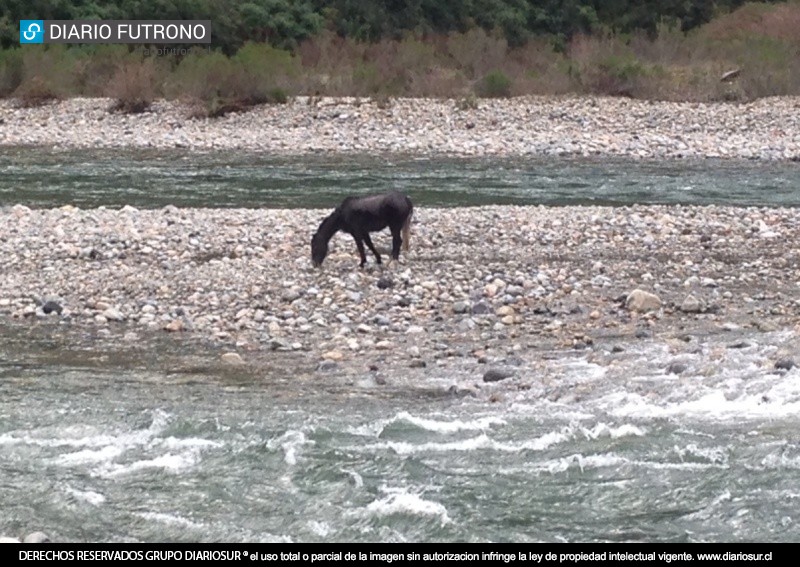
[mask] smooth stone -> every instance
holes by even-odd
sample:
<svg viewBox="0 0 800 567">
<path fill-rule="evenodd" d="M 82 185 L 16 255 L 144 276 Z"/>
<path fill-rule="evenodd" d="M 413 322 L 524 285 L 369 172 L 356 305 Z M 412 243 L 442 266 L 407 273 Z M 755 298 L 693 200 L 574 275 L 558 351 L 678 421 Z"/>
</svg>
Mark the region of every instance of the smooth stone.
<svg viewBox="0 0 800 567">
<path fill-rule="evenodd" d="M 492 309 L 490 305 L 484 301 L 480 301 L 472 306 L 471 311 L 473 315 L 484 315 L 492 313 Z"/>
<path fill-rule="evenodd" d="M 661 299 L 655 294 L 639 289 L 634 289 L 627 297 L 625 301 L 626 306 L 630 311 L 645 312 L 656 310 L 660 308 L 662 304 Z"/>
<path fill-rule="evenodd" d="M 470 311 L 471 307 L 470 303 L 465 301 L 460 301 L 453 304 L 453 313 L 460 314 L 467 313 Z"/>
<path fill-rule="evenodd" d="M 246 363 L 239 354 L 234 352 L 229 352 L 221 355 L 221 360 L 227 364 L 234 365 L 242 365 Z"/>
<path fill-rule="evenodd" d="M 327 359 L 320 362 L 317 366 L 317 371 L 322 372 L 331 372 L 336 370 L 339 368 L 339 364 L 336 361 Z"/>
<path fill-rule="evenodd" d="M 42 311 L 46 314 L 54 313 L 61 314 L 63 310 L 63 308 L 58 302 L 51 300 L 45 302 L 42 306 Z"/>
<path fill-rule="evenodd" d="M 102 314 L 107 320 L 112 321 L 121 322 L 119 321 L 124 321 L 125 317 L 118 309 L 113 308 L 109 308 L 104 310 Z"/>
<path fill-rule="evenodd" d="M 163 326 L 164 330 L 171 332 L 178 332 L 184 330 L 184 324 L 182 319 L 174 319 Z"/>
<path fill-rule="evenodd" d="M 494 382 L 499 381 L 510 378 L 514 376 L 514 371 L 509 369 L 499 369 L 495 368 L 487 370 L 484 374 L 483 377 L 484 382 Z"/>
<path fill-rule="evenodd" d="M 680 310 L 687 313 L 699 313 L 705 310 L 705 303 L 701 300 L 690 294 L 689 293 L 683 301 L 680 306 Z"/>
<path fill-rule="evenodd" d="M 681 374 L 687 370 L 687 365 L 681 362 L 676 361 L 671 363 L 667 366 L 666 371 L 669 374 Z"/>
</svg>

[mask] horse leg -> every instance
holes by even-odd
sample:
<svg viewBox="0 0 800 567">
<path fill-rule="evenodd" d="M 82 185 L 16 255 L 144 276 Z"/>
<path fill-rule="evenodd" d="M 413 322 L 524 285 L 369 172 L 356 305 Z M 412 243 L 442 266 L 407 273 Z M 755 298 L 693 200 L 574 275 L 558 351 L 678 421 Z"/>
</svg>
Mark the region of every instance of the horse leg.
<svg viewBox="0 0 800 567">
<path fill-rule="evenodd" d="M 399 260 L 400 251 L 402 242 L 401 231 L 401 227 L 390 226 L 392 237 L 392 260 Z"/>
<path fill-rule="evenodd" d="M 379 265 L 383 262 L 380 255 L 375 248 L 368 233 L 364 233 L 363 238 L 367 245 L 374 255 L 376 259 L 376 263 Z"/>
<path fill-rule="evenodd" d="M 353 235 L 354 239 L 355 240 L 360 257 L 360 267 L 363 268 L 366 263 L 366 256 L 364 246 L 362 239 L 355 235 Z"/>
</svg>

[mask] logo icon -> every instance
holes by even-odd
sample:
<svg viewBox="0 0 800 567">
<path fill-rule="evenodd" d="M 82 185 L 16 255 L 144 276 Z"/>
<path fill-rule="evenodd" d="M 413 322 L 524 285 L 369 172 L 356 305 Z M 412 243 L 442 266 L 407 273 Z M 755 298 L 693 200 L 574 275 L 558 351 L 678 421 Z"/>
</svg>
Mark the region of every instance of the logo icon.
<svg viewBox="0 0 800 567">
<path fill-rule="evenodd" d="M 20 44 L 39 44 L 44 42 L 44 24 L 43 20 L 20 20 Z"/>
</svg>

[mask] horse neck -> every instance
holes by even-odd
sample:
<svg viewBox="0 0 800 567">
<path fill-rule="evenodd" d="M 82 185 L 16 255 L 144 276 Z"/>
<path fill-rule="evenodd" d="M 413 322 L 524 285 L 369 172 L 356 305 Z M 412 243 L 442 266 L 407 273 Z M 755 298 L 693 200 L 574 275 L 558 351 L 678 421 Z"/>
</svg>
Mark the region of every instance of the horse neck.
<svg viewBox="0 0 800 567">
<path fill-rule="evenodd" d="M 318 229 L 317 234 L 327 242 L 331 239 L 336 232 L 341 229 L 341 214 L 339 210 L 335 210 L 334 212 L 323 220 Z"/>
</svg>

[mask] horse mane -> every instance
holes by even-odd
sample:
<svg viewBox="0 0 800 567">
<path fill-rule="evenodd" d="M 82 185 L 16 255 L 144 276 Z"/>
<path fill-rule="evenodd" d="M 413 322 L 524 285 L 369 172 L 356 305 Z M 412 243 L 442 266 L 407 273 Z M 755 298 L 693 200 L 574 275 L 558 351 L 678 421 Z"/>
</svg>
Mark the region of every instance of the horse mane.
<svg viewBox="0 0 800 567">
<path fill-rule="evenodd" d="M 325 240 L 326 242 L 338 231 L 341 218 L 341 206 L 335 209 L 332 213 L 323 219 L 317 230 L 317 235 Z"/>
</svg>

